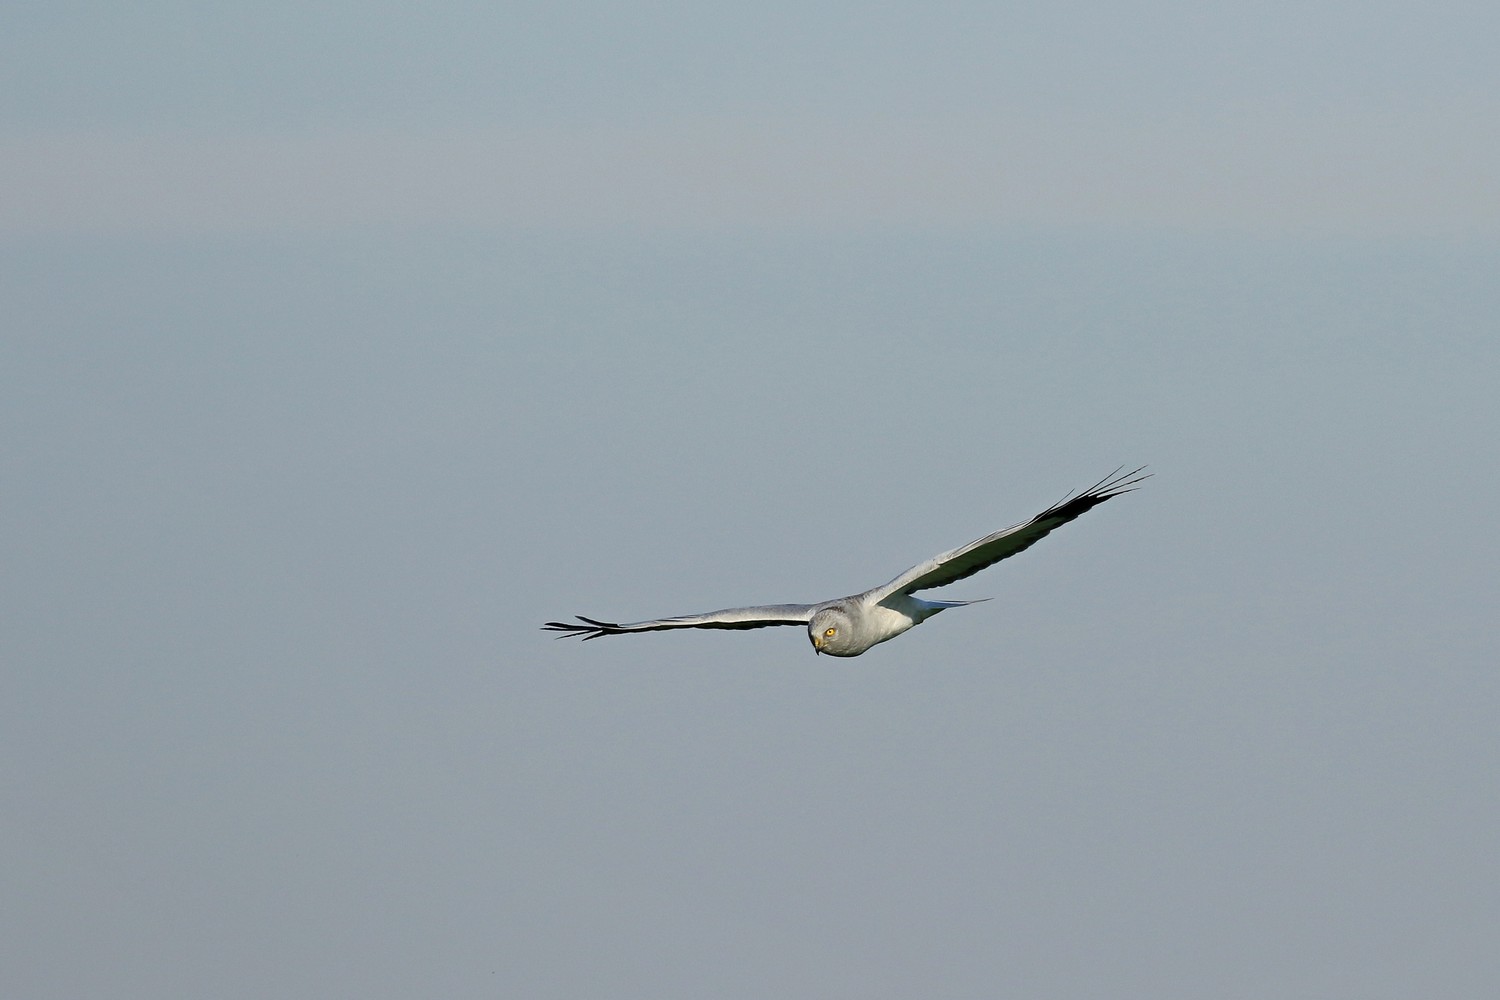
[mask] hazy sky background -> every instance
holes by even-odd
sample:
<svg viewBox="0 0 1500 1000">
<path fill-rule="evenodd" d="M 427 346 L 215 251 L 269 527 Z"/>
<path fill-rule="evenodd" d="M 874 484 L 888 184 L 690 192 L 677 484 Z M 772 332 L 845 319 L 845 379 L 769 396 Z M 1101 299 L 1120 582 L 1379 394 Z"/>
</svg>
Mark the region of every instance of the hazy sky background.
<svg viewBox="0 0 1500 1000">
<path fill-rule="evenodd" d="M 1500 983 L 1500 643 L 1496 643 L 1500 268 L 1500 15 L 1491 4 L 993 5 L 256 4 L 145 4 L 11 4 L 0 18 L 0 512 L 6 572 L 0 578 L 0 994 L 19 997 L 1076 998 L 1474 998 Z M 536 626 L 575 612 L 619 620 L 849 593 L 1049 504 L 1122 463 L 1151 463 L 1154 480 L 951 592 L 996 601 L 952 612 L 855 660 L 816 659 L 798 629 L 553 641 Z"/>
</svg>

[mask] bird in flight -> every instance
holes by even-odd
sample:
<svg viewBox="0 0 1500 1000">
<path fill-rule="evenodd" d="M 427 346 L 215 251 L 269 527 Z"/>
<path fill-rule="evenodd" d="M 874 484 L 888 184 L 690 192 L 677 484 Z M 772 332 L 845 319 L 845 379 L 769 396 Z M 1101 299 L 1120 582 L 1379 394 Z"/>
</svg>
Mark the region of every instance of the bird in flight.
<svg viewBox="0 0 1500 1000">
<path fill-rule="evenodd" d="M 1056 529 L 1111 498 L 1135 490 L 1149 475 L 1142 467 L 1124 474 L 1117 470 L 1093 486 L 1054 505 L 1029 520 L 998 531 L 913 566 L 885 584 L 851 596 L 810 604 L 787 604 L 731 608 L 700 614 L 621 624 L 577 616 L 579 623 L 547 622 L 542 629 L 588 640 L 603 636 L 682 628 L 737 629 L 805 625 L 815 652 L 842 657 L 858 656 L 877 644 L 893 638 L 945 609 L 967 605 L 978 601 L 935 601 L 912 596 L 917 592 L 951 584 L 1022 551 Z"/>
</svg>

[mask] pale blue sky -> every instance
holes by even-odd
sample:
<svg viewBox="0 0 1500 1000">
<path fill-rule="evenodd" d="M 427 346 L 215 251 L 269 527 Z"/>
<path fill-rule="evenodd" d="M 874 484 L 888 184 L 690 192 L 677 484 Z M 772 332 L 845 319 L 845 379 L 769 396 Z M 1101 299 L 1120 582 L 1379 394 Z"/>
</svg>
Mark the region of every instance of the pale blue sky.
<svg viewBox="0 0 1500 1000">
<path fill-rule="evenodd" d="M 376 225 L 581 226 L 995 225 L 1138 226 L 1324 235 L 1493 233 L 1500 222 L 1494 175 L 1500 79 L 1490 48 L 1500 17 L 1488 4 L 1263 4 L 1244 11 L 1205 11 L 1200 4 L 1068 4 L 1033 11 L 1000 5 L 777 5 L 734 11 L 691 4 L 608 4 L 457 5 L 271 4 L 236 11 L 195 4 L 32 6 L 10 11 L 2 40 L 0 231 L 256 231 Z"/>
<path fill-rule="evenodd" d="M 0 994 L 22 997 L 768 997 L 1474 998 L 1500 981 L 1500 753 L 1495 598 L 1500 272 L 1495 14 L 1488 5 L 1055 5 L 1044 12 L 996 6 L 489 5 L 11 5 L 0 32 L 0 419 L 1 657 Z M 1121 464 L 1147 462 L 1157 478 L 952 592 L 995 601 L 951 612 L 851 662 L 815 658 L 795 629 L 554 642 L 537 625 L 573 613 L 626 619 L 845 594 L 1038 509 Z"/>
<path fill-rule="evenodd" d="M 6 14 L 5 57 L 16 85 L 5 90 L 5 120 L 44 130 L 63 125 L 194 127 L 316 127 L 353 121 L 470 124 L 475 118 L 527 124 L 749 113 L 855 115 L 894 112 L 924 117 L 944 108 L 983 112 L 997 104 L 1115 111 L 1146 118 L 1181 109 L 1210 116 L 1255 106 L 1322 112 L 1434 109 L 1456 101 L 1493 102 L 1497 72 L 1487 43 L 1499 17 L 1490 4 L 1273 3 L 1213 11 L 1192 3 L 1065 3 L 1042 8 L 978 3 L 805 5 L 782 2 L 735 8 L 686 3 L 519 3 L 515 4 L 269 3 L 248 9 L 149 1 L 129 9 L 101 3 L 13 5 Z"/>
</svg>

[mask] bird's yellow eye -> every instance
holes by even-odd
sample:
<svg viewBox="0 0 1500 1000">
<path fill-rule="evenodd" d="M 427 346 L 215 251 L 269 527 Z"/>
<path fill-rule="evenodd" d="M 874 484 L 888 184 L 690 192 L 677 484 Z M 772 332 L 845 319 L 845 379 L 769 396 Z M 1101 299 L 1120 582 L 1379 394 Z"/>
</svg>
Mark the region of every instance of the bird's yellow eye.
<svg viewBox="0 0 1500 1000">
<path fill-rule="evenodd" d="M 829 628 L 825 630 L 825 637 L 831 637 L 835 635 L 837 631 L 837 629 L 833 627 L 829 627 Z"/>
</svg>

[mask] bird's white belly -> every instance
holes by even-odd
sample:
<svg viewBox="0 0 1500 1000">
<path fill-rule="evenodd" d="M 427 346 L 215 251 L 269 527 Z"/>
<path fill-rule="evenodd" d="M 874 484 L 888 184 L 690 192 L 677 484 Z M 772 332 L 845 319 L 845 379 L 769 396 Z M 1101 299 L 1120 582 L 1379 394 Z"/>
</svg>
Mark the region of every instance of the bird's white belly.
<svg viewBox="0 0 1500 1000">
<path fill-rule="evenodd" d="M 874 604 L 863 609 L 860 632 L 862 638 L 867 639 L 870 646 L 898 636 L 920 622 L 932 612 L 922 613 L 925 609 L 907 595 L 900 595 L 899 599 L 889 599 L 886 603 Z"/>
</svg>

